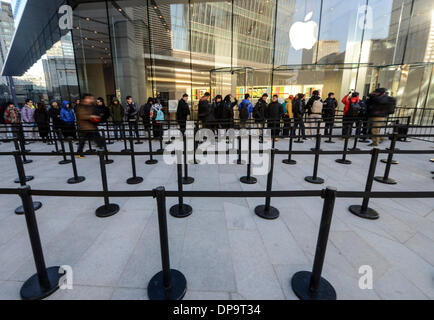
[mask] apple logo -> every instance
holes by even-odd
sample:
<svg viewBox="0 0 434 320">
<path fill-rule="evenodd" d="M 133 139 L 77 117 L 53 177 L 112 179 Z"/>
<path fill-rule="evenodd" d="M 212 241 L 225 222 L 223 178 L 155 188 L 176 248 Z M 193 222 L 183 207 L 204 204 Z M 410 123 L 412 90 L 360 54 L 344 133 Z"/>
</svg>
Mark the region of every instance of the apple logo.
<svg viewBox="0 0 434 320">
<path fill-rule="evenodd" d="M 299 21 L 293 24 L 290 29 L 289 34 L 290 41 L 292 45 L 295 50 L 306 49 L 311 49 L 317 40 L 317 23 L 313 21 L 308 21 L 313 17 L 313 12 L 309 12 L 305 17 L 304 22 Z"/>
</svg>

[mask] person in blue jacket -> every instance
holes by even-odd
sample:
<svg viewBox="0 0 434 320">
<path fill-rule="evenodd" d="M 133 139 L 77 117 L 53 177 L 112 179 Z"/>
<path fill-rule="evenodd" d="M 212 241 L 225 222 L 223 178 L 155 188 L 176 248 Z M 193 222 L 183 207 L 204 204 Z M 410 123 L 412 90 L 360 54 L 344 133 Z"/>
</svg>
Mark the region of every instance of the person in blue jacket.
<svg viewBox="0 0 434 320">
<path fill-rule="evenodd" d="M 64 137 L 71 137 L 74 139 L 76 139 L 75 121 L 76 119 L 74 110 L 69 102 L 70 101 L 63 101 L 62 103 L 62 107 L 60 113 L 60 119 L 62 120 L 63 124 L 62 129 L 62 133 Z"/>
<path fill-rule="evenodd" d="M 240 103 L 239 107 L 239 111 L 240 127 L 242 128 L 246 128 L 246 123 L 248 119 L 250 119 L 254 108 L 253 105 L 250 100 L 250 94 L 246 93 L 245 95 L 245 99 Z"/>
</svg>

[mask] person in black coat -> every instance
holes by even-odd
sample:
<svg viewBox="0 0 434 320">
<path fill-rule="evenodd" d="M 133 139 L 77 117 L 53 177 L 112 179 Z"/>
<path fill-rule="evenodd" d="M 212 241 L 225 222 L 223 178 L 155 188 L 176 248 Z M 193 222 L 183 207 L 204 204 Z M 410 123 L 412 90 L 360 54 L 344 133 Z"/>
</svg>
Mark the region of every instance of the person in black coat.
<svg viewBox="0 0 434 320">
<path fill-rule="evenodd" d="M 333 92 L 328 93 L 328 97 L 324 102 L 323 106 L 322 115 L 323 120 L 325 123 L 325 135 L 331 135 L 332 133 L 332 129 L 334 124 L 336 109 L 338 107 L 338 103 Z"/>
<path fill-rule="evenodd" d="M 34 118 L 39 130 L 39 135 L 43 141 L 44 143 L 49 141 L 48 140 L 49 130 L 49 125 L 50 117 L 43 103 L 37 103 L 37 105 L 36 109 L 34 113 Z"/>
<path fill-rule="evenodd" d="M 278 102 L 278 97 L 277 95 L 273 95 L 272 101 L 268 106 L 266 112 L 266 116 L 268 123 L 268 127 L 271 128 L 272 138 L 276 141 L 278 141 L 278 137 L 280 129 L 280 121 L 282 118 L 284 114 L 284 110 L 283 105 Z"/>
<path fill-rule="evenodd" d="M 234 114 L 234 107 L 239 104 L 238 103 L 238 99 L 234 98 L 234 102 L 232 102 L 232 96 L 233 95 L 230 94 L 226 95 L 223 101 L 223 107 L 221 117 L 221 127 L 224 129 L 228 129 L 233 128 Z"/>
<path fill-rule="evenodd" d="M 294 119 L 293 135 L 295 135 L 298 127 L 301 129 L 299 129 L 299 133 L 300 135 L 300 130 L 302 136 L 304 140 L 307 140 L 305 132 L 304 115 L 306 108 L 305 103 L 304 94 L 298 93 L 292 103 L 292 111 Z"/>
<path fill-rule="evenodd" d="M 96 115 L 100 116 L 100 124 L 105 124 L 110 117 L 110 111 L 108 107 L 106 106 L 103 98 L 99 97 L 96 101 Z"/>
<path fill-rule="evenodd" d="M 56 135 L 61 134 L 61 131 L 63 127 L 63 121 L 61 120 L 60 111 L 61 111 L 59 106 L 57 102 L 56 101 L 52 101 L 51 103 L 51 107 L 49 110 L 49 115 L 52 121 L 53 127 L 52 129 L 55 131 Z"/>
<path fill-rule="evenodd" d="M 139 116 L 142 120 L 144 125 L 144 129 L 146 133 L 147 132 L 150 130 L 151 124 L 151 119 L 150 115 L 152 107 L 152 106 L 154 103 L 154 98 L 150 97 L 149 97 L 146 104 L 142 105 L 139 110 Z"/>
<path fill-rule="evenodd" d="M 180 127 L 181 132 L 184 133 L 186 129 L 186 122 L 189 115 L 190 117 L 190 109 L 188 103 L 188 94 L 185 93 L 182 98 L 182 99 L 179 100 L 176 114 L 177 116 L 177 120 Z"/>
<path fill-rule="evenodd" d="M 202 127 L 205 128 L 207 127 L 207 123 L 210 117 L 212 112 L 212 108 L 210 102 L 209 103 L 210 95 L 207 91 L 202 98 L 201 96 L 198 107 L 198 118 L 201 122 L 202 123 Z"/>
</svg>

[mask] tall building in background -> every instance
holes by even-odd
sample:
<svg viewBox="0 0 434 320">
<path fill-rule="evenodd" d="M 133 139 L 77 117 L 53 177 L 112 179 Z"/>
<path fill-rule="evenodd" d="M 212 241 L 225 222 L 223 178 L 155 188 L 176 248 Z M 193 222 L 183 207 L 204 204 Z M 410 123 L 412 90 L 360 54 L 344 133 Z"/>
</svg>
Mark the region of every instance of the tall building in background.
<svg viewBox="0 0 434 320">
<path fill-rule="evenodd" d="M 12 40 L 15 29 L 14 24 L 14 20 L 11 5 L 6 2 L 0 1 L 0 67 L 2 67 L 6 59 Z M 0 79 L 0 103 L 4 103 L 12 99 L 11 95 L 9 78 L 1 76 Z"/>
</svg>

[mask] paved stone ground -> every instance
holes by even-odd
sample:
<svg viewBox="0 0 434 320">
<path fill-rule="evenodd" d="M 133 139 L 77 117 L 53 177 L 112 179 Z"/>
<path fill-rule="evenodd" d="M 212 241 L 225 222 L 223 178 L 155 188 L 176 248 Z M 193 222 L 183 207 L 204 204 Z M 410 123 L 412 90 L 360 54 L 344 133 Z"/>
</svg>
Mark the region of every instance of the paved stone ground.
<svg viewBox="0 0 434 320">
<path fill-rule="evenodd" d="M 188 291 L 185 299 L 297 299 L 290 287 L 290 279 L 296 271 L 311 270 L 317 237 L 322 205 L 320 198 L 294 198 L 273 200 L 271 204 L 280 209 L 281 217 L 273 221 L 262 220 L 253 213 L 255 206 L 263 203 L 264 199 L 216 199 L 197 198 L 184 200 L 194 208 L 194 214 L 186 219 L 168 218 L 172 267 L 181 270 L 188 280 Z M 59 290 L 48 299 L 147 299 L 146 287 L 152 276 L 161 269 L 156 208 L 155 200 L 150 198 L 115 198 L 110 201 L 120 204 L 120 213 L 107 219 L 96 218 L 94 210 L 102 204 L 102 199 L 34 197 L 43 202 L 43 208 L 36 212 L 47 265 L 69 265 L 73 268 L 74 290 Z M 378 221 L 361 220 L 347 211 L 349 204 L 360 204 L 360 199 L 337 199 L 330 234 L 323 274 L 335 287 L 339 299 L 434 299 L 434 199 L 373 199 L 369 205 L 382 213 Z M 0 204 L 0 299 L 19 299 L 19 289 L 23 283 L 35 270 L 24 217 L 14 215 L 14 210 L 20 203 L 19 197 L 1 195 Z M 284 156 L 277 156 L 273 190 L 301 190 L 322 188 L 327 185 L 346 191 L 364 189 L 370 156 L 348 156 L 354 162 L 349 167 L 335 163 L 336 156 L 321 156 L 319 175 L 327 181 L 323 187 L 304 182 L 304 176 L 312 174 L 313 156 L 296 156 L 297 166 L 288 166 L 281 163 Z M 26 173 L 36 176 L 29 184 L 34 188 L 64 190 L 101 190 L 99 165 L 96 157 L 77 160 L 79 174 L 86 176 L 86 181 L 78 185 L 67 185 L 66 180 L 72 176 L 71 165 L 58 165 L 59 157 L 33 157 L 34 163 L 25 165 Z M 144 165 L 145 157 L 137 157 L 138 174 L 146 179 L 141 185 L 132 186 L 124 182 L 131 174 L 129 157 L 116 156 L 114 164 L 107 166 L 110 190 L 131 190 L 150 189 L 162 185 L 168 190 L 176 190 L 176 166 L 167 166 L 161 161 L 155 166 Z M 251 186 L 240 184 L 239 177 L 245 174 L 245 166 L 228 165 L 210 166 L 190 166 L 190 173 L 197 181 L 184 190 L 265 190 L 266 177 L 258 177 L 258 184 Z M 434 170 L 428 155 L 397 155 L 400 165 L 392 167 L 391 176 L 399 181 L 399 185 L 392 186 L 374 183 L 374 191 L 433 190 L 434 181 L 430 172 Z M 1 177 L 0 187 L 17 187 L 13 182 L 17 175 L 12 157 L 0 157 Z M 363 265 L 373 266 L 374 290 L 361 290 L 358 286 L 359 277 L 358 268 Z M 415 140 L 411 143 L 398 143 L 398 147 L 404 149 L 433 149 L 433 144 Z M 342 150 L 342 141 L 333 145 L 323 144 L 324 150 Z M 52 146 L 31 144 L 32 151 L 53 150 Z M 295 149 L 306 150 L 314 145 L 312 140 L 302 145 L 294 145 Z M 279 140 L 277 147 L 287 149 L 288 140 Z M 109 149 L 116 152 L 124 147 L 122 143 L 117 143 Z M 0 151 L 12 150 L 12 144 L 1 144 Z M 376 171 L 382 175 L 385 164 L 379 163 Z M 175 203 L 177 199 L 168 199 L 167 208 Z M 142 144 L 138 149 L 146 150 Z"/>
</svg>

